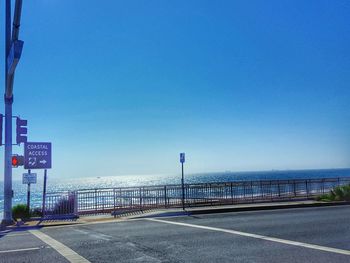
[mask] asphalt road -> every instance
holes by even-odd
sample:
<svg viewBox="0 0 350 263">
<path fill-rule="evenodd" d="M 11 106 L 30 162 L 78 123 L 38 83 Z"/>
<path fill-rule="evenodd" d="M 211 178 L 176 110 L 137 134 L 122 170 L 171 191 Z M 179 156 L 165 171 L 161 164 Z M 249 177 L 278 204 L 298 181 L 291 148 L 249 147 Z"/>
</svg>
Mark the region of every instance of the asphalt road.
<svg viewBox="0 0 350 263">
<path fill-rule="evenodd" d="M 166 218 L 129 220 L 122 222 L 91 224 L 77 226 L 55 227 L 42 228 L 38 230 L 8 233 L 0 237 L 0 262 L 135 262 L 266 262 L 309 262 L 326 263 L 350 262 L 350 206 L 311 208 L 217 214 Z"/>
</svg>

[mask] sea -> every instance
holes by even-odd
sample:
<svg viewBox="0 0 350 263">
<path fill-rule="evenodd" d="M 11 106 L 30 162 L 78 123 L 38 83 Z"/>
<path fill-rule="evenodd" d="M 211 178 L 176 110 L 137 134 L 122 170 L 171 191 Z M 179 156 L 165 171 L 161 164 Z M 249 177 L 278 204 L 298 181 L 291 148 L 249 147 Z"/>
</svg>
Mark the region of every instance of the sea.
<svg viewBox="0 0 350 263">
<path fill-rule="evenodd" d="M 122 187 L 145 186 L 160 185 L 181 184 L 181 175 L 129 175 L 127 176 L 112 176 L 90 177 L 68 179 L 64 178 L 60 179 L 52 179 L 48 176 L 47 187 L 47 192 L 71 191 L 84 189 L 107 188 Z M 350 177 L 350 168 L 345 169 L 334 169 L 312 170 L 277 170 L 267 171 L 245 172 L 234 172 L 230 171 L 210 173 L 201 173 L 185 175 L 185 182 L 190 184 L 195 183 L 224 182 L 240 181 L 263 180 L 306 179 L 326 178 L 345 177 Z M 31 207 L 40 207 L 42 202 L 43 177 L 38 176 L 37 184 L 31 185 Z M 13 205 L 22 203 L 26 203 L 27 193 L 27 185 L 22 184 L 21 180 L 13 180 L 13 186 L 14 194 Z M 0 218 L 2 218 L 3 206 L 3 181 L 0 181 Z"/>
</svg>

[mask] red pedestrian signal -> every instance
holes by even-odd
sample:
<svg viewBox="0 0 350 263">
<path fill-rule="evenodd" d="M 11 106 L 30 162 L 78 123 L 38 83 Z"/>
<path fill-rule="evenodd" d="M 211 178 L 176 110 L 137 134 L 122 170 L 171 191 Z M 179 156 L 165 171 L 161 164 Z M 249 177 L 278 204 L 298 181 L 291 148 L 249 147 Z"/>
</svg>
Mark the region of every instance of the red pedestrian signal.
<svg viewBox="0 0 350 263">
<path fill-rule="evenodd" d="M 13 169 L 14 168 L 17 168 L 19 166 L 23 166 L 24 164 L 24 156 L 17 155 L 13 155 L 11 160 L 12 164 Z"/>
<path fill-rule="evenodd" d="M 12 156 L 12 166 L 17 167 L 18 167 L 18 157 L 16 156 Z"/>
</svg>

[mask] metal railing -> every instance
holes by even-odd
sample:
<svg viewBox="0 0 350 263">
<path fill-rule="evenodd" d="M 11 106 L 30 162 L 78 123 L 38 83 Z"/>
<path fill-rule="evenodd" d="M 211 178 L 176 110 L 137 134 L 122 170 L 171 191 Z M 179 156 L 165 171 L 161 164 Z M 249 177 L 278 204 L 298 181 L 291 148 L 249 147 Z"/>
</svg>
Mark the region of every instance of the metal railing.
<svg viewBox="0 0 350 263">
<path fill-rule="evenodd" d="M 60 215 L 72 215 L 77 216 L 78 214 L 77 192 L 64 192 L 60 193 L 51 193 L 46 195 L 46 199 L 44 211 L 42 216 L 47 218 L 52 217 L 54 217 Z"/>
<path fill-rule="evenodd" d="M 342 178 L 306 179 L 284 180 L 239 181 L 232 182 L 189 184 L 185 184 L 185 198 L 184 202 L 186 207 L 249 203 L 312 198 L 318 195 L 326 193 L 336 186 L 350 184 L 350 177 Z M 182 188 L 180 184 L 178 185 L 146 186 L 142 187 L 131 187 L 79 190 L 74 192 L 48 193 L 46 199 L 47 204 L 45 210 L 45 214 L 71 214 L 108 213 L 114 211 L 129 211 L 181 207 L 182 205 Z"/>
</svg>

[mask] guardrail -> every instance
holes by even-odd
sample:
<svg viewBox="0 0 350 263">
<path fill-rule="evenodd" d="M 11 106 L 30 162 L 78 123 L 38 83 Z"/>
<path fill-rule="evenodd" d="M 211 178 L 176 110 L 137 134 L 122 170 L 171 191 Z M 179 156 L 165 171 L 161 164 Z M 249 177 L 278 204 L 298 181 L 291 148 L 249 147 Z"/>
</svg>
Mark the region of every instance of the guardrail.
<svg viewBox="0 0 350 263">
<path fill-rule="evenodd" d="M 309 179 L 279 180 L 241 181 L 192 184 L 185 184 L 185 207 L 232 204 L 275 201 L 279 201 L 306 198 L 311 198 L 315 196 L 329 192 L 332 188 L 339 185 L 350 184 L 350 177 L 344 177 L 340 178 Z M 46 202 L 45 215 L 66 214 L 84 214 L 109 213 L 113 211 L 129 211 L 181 207 L 182 205 L 182 188 L 180 184 L 178 185 L 170 185 L 131 187 L 80 190 L 72 192 L 49 193 L 46 197 Z"/>
</svg>

